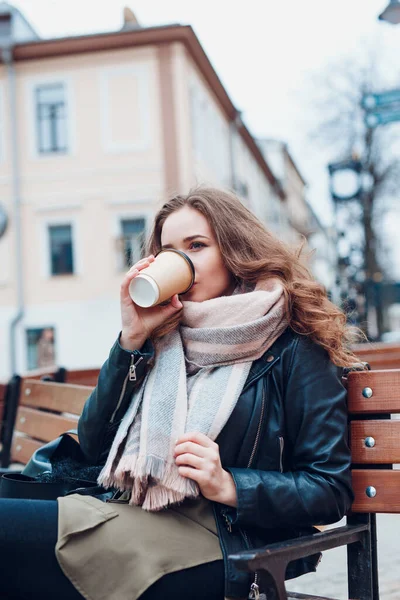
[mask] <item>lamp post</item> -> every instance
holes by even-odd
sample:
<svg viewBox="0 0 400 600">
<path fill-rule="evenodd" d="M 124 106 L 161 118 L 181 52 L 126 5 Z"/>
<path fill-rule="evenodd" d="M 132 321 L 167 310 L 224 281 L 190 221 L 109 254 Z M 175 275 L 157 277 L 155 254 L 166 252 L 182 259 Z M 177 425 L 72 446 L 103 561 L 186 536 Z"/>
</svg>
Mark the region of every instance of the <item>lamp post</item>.
<svg viewBox="0 0 400 600">
<path fill-rule="evenodd" d="M 400 24 L 400 0 L 390 0 L 389 5 L 385 9 L 379 16 L 379 20 L 385 21 L 392 24 L 397 25 L 395 24 Z"/>
<path fill-rule="evenodd" d="M 355 220 L 359 222 L 362 221 L 363 201 L 363 165 L 358 159 L 353 158 L 328 165 L 330 180 L 330 193 L 334 204 L 336 225 L 338 234 L 337 245 L 337 267 L 338 271 L 337 284 L 339 288 L 340 300 L 346 306 L 349 320 L 354 324 L 365 327 L 367 311 L 367 306 L 364 300 L 366 289 L 365 240 L 365 234 L 361 240 L 352 239 L 352 233 L 351 222 Z M 350 217 L 355 208 L 358 213 L 355 218 Z"/>
<path fill-rule="evenodd" d="M 337 163 L 328 164 L 328 168 L 330 177 L 330 192 L 334 202 L 347 202 L 358 198 L 362 190 L 362 182 L 361 178 L 362 170 L 362 163 L 358 160 L 352 158 L 352 159 L 341 161 Z"/>
</svg>

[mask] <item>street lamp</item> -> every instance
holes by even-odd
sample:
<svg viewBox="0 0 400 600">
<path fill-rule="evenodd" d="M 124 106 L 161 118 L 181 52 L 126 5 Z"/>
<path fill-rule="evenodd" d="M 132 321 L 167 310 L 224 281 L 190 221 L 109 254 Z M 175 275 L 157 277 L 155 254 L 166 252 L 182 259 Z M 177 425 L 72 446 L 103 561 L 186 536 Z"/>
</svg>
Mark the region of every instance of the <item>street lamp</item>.
<svg viewBox="0 0 400 600">
<path fill-rule="evenodd" d="M 362 183 L 361 178 L 362 170 L 362 164 L 359 160 L 349 159 L 337 163 L 329 164 L 328 167 L 330 178 L 330 190 L 332 198 L 335 202 L 348 201 L 359 198 L 362 190 Z"/>
<path fill-rule="evenodd" d="M 350 310 L 353 314 L 348 316 L 352 321 L 355 317 L 359 325 L 365 318 L 365 306 L 355 300 L 360 298 L 359 290 L 364 286 L 365 270 L 364 260 L 354 262 L 355 250 L 363 257 L 364 251 L 363 244 L 358 248 L 350 244 L 349 228 L 339 227 L 339 210 L 346 206 L 347 219 L 349 215 L 349 207 L 356 201 L 363 207 L 363 164 L 354 157 L 349 159 L 328 165 L 330 180 L 330 193 L 334 203 L 336 224 L 338 232 L 337 249 L 337 262 L 338 274 L 337 281 L 341 302 L 346 304 L 347 308 L 346 312 Z"/>
<path fill-rule="evenodd" d="M 395 25 L 400 23 L 400 0 L 390 0 L 389 5 L 385 9 L 379 16 L 379 20 L 382 20 Z"/>
</svg>

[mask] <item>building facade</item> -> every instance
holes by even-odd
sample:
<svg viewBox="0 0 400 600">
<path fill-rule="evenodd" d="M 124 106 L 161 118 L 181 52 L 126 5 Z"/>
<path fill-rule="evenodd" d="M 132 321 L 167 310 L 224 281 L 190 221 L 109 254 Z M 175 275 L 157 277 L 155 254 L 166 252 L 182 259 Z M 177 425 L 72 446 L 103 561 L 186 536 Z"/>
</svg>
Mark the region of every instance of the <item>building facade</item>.
<svg viewBox="0 0 400 600">
<path fill-rule="evenodd" d="M 244 203 L 268 224 L 272 214 L 277 214 L 286 195 L 223 87 L 190 26 L 140 27 L 134 19 L 117 32 L 42 41 L 17 10 L 5 3 L 0 4 L 0 45 L 2 49 L 0 74 L 0 206 L 9 223 L 0 243 L 0 378 L 53 362 L 69 369 L 102 365 L 120 328 L 119 289 L 124 272 L 140 255 L 143 241 L 159 204 L 171 193 L 187 191 L 193 185 L 207 183 L 236 189 Z"/>
<path fill-rule="evenodd" d="M 285 199 L 278 205 L 279 212 L 276 218 L 279 224 L 278 231 L 280 236 L 291 245 L 298 245 L 305 238 L 307 242 L 307 249 L 312 252 L 309 263 L 312 271 L 317 280 L 323 284 L 333 299 L 338 302 L 336 275 L 337 252 L 336 247 L 336 234 L 333 228 L 323 227 L 307 199 L 307 184 L 292 157 L 286 143 L 275 139 L 259 139 L 258 143 L 270 167 L 285 193 Z"/>
</svg>

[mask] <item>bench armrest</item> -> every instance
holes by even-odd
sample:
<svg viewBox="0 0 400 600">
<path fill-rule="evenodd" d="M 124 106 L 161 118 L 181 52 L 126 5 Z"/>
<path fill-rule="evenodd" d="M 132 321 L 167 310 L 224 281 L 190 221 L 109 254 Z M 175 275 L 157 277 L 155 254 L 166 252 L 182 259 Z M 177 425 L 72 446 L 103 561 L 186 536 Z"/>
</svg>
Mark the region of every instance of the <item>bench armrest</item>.
<svg viewBox="0 0 400 600">
<path fill-rule="evenodd" d="M 229 560 L 233 561 L 238 568 L 242 570 L 260 573 L 265 585 L 268 589 L 268 593 L 272 592 L 271 598 L 282 600 L 287 598 L 284 581 L 288 563 L 294 560 L 337 547 L 361 541 L 369 531 L 369 524 L 358 524 L 356 525 L 348 525 L 310 535 L 273 544 L 260 548 L 229 555 Z"/>
<path fill-rule="evenodd" d="M 230 555 L 229 559 L 233 561 L 239 569 L 250 571 L 265 570 L 269 572 L 275 571 L 277 566 L 279 571 L 285 571 L 288 563 L 293 560 L 305 557 L 312 554 L 356 542 L 362 540 L 363 534 L 369 530 L 368 524 L 362 524 L 360 525 L 348 525 L 302 537 L 268 545 L 264 547 Z"/>
</svg>

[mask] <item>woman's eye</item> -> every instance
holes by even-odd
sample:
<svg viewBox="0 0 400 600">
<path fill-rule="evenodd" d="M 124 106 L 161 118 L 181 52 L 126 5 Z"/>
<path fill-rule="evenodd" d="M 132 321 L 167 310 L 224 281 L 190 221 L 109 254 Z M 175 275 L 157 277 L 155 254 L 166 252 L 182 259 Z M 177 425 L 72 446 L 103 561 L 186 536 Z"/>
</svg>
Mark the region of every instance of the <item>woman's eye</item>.
<svg viewBox="0 0 400 600">
<path fill-rule="evenodd" d="M 192 242 L 190 246 L 191 249 L 198 249 L 202 247 L 206 247 L 204 246 L 206 245 L 200 242 Z"/>
</svg>

